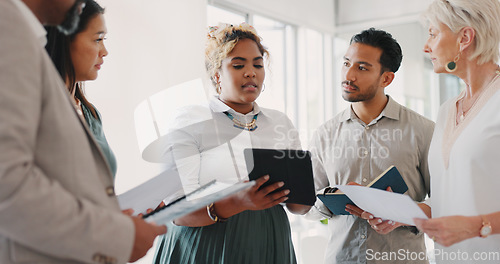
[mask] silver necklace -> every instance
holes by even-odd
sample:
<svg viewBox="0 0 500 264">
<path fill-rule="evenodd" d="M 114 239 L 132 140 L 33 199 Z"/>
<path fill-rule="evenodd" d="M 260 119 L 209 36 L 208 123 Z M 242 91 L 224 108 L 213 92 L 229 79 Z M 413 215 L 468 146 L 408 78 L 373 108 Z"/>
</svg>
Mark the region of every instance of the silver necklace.
<svg viewBox="0 0 500 264">
<path fill-rule="evenodd" d="M 466 110 L 464 110 L 464 105 L 463 101 L 465 100 L 465 95 L 460 99 L 459 99 L 457 107 L 458 108 L 457 115 L 458 113 L 458 118 L 457 123 L 462 123 L 465 118 L 467 112 L 473 108 L 476 102 L 481 95 L 490 85 L 490 84 L 494 82 L 496 78 L 500 75 L 500 66 L 498 66 L 495 72 L 495 76 L 493 78 L 485 88 L 484 88 L 473 96 L 471 106 Z"/>
</svg>

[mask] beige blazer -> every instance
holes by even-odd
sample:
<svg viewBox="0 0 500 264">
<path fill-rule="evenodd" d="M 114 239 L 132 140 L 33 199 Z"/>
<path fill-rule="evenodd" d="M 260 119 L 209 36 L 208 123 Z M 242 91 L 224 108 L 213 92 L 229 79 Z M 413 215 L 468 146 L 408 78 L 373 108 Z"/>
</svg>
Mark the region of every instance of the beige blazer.
<svg viewBox="0 0 500 264">
<path fill-rule="evenodd" d="M 0 5 L 0 264 L 19 263 L 126 263 L 131 253 L 134 237 L 134 228 L 131 219 L 120 212 L 113 188 L 113 181 L 107 163 L 83 120 L 77 114 L 66 89 L 50 59 L 20 12 L 11 0 L 1 0 Z"/>
</svg>

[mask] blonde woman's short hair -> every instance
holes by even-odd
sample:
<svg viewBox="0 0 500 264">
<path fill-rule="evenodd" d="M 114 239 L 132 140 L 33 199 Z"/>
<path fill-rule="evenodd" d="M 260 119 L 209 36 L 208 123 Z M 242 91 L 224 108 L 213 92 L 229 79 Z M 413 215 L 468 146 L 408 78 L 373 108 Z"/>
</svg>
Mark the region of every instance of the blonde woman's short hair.
<svg viewBox="0 0 500 264">
<path fill-rule="evenodd" d="M 423 14 L 423 18 L 431 24 L 436 26 L 442 23 L 449 27 L 452 32 L 457 33 L 463 28 L 469 26 L 475 30 L 475 49 L 469 57 L 471 60 L 477 58 L 478 64 L 483 64 L 487 62 L 491 62 L 495 63 L 499 60 L 500 29 L 500 0 L 435 0 Z"/>
<path fill-rule="evenodd" d="M 216 86 L 215 75 L 222 65 L 222 62 L 234 48 L 238 41 L 244 39 L 251 39 L 256 43 L 260 52 L 263 57 L 268 58 L 269 54 L 268 50 L 261 43 L 261 38 L 253 27 L 246 23 L 241 23 L 240 25 L 220 24 L 216 26 L 209 27 L 207 37 L 207 42 L 205 52 L 205 64 L 208 76 L 209 76 L 213 85 Z"/>
</svg>

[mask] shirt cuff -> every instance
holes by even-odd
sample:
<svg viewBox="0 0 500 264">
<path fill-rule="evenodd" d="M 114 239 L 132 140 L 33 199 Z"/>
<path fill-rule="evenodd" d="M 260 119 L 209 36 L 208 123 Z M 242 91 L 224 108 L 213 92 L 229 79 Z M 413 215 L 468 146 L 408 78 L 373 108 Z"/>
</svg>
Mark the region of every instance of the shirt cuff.
<svg viewBox="0 0 500 264">
<path fill-rule="evenodd" d="M 315 220 L 328 219 L 332 217 L 333 215 L 325 205 L 319 200 L 317 200 L 314 206 L 310 209 L 308 213 L 305 214 L 306 219 L 311 220 Z"/>
</svg>

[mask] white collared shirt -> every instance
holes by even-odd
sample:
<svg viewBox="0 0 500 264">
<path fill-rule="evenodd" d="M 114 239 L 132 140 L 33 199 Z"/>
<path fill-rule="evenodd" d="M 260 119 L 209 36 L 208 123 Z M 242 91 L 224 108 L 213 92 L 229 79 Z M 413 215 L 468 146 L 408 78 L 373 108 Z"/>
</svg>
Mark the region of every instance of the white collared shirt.
<svg viewBox="0 0 500 264">
<path fill-rule="evenodd" d="M 46 31 L 43 26 L 34 14 L 26 5 L 23 1 L 19 0 L 9 0 L 11 1 L 16 5 L 29 25 L 32 30 L 33 34 L 36 36 L 39 41 L 41 46 L 43 47 L 45 46 L 47 42 L 46 37 Z"/>
<path fill-rule="evenodd" d="M 225 183 L 234 183 L 244 180 L 248 180 L 248 171 L 243 152 L 245 148 L 290 149 L 301 149 L 298 133 L 289 119 L 285 114 L 275 110 L 260 108 L 255 102 L 253 111 L 245 115 L 238 113 L 225 104 L 216 97 L 212 97 L 207 105 L 201 105 L 189 106 L 179 109 L 174 121 L 170 126 L 167 143 L 165 147 L 165 163 L 176 166 L 185 192 L 189 192 L 215 179 Z M 258 114 L 256 123 L 258 128 L 253 131 L 248 131 L 235 127 L 233 121 L 224 114 L 225 110 L 229 112 L 240 121 L 244 123 L 251 122 L 255 114 Z"/>
</svg>

